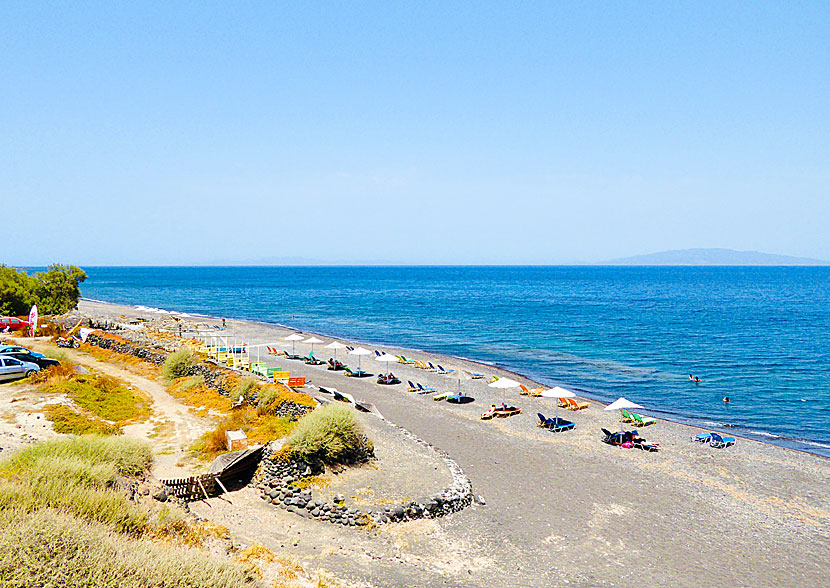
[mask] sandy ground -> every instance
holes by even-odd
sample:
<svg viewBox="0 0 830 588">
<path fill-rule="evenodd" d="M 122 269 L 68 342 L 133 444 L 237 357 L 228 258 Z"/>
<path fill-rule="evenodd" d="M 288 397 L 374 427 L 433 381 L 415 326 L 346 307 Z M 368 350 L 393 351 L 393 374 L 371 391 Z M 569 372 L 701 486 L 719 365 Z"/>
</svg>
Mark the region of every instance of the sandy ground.
<svg viewBox="0 0 830 588">
<path fill-rule="evenodd" d="M 477 401 L 459 407 L 407 392 L 406 386 L 382 387 L 370 379 L 356 380 L 299 362 L 269 357 L 268 362 L 308 378 L 313 385 L 334 386 L 376 406 L 385 417 L 448 452 L 461 465 L 486 503 L 439 520 L 390 525 L 371 531 L 340 528 L 302 518 L 267 505 L 249 488 L 235 493 L 232 504 L 219 500 L 194 504 L 194 510 L 230 527 L 242 540 L 290 550 L 309 567 L 321 566 L 347 578 L 380 586 L 637 586 L 694 587 L 706 585 L 816 587 L 830 584 L 830 462 L 824 458 L 743 439 L 724 451 L 688 441 L 702 429 L 661 421 L 641 432 L 663 446 L 659 454 L 616 448 L 601 444 L 599 427 L 618 427 L 614 416 L 595 403 L 587 410 L 565 415 L 576 423 L 576 430 L 556 435 L 536 427 L 536 411 L 551 415 L 556 411 L 552 401 L 489 389 L 484 381 L 461 378 L 461 387 Z M 251 343 L 277 343 L 290 331 L 256 323 L 228 321 L 228 332 Z M 505 374 L 499 369 L 426 353 L 384 348 L 465 373 Z M 456 378 L 393 364 L 395 374 L 452 392 L 459 385 Z M 486 422 L 477 417 L 489 404 L 503 399 L 523 409 L 521 416 Z M 99 316 L 138 315 L 132 308 L 83 302 L 80 311 Z M 381 371 L 384 365 L 364 358 L 364 368 Z M 298 345 L 298 353 L 308 353 L 308 346 Z"/>
</svg>

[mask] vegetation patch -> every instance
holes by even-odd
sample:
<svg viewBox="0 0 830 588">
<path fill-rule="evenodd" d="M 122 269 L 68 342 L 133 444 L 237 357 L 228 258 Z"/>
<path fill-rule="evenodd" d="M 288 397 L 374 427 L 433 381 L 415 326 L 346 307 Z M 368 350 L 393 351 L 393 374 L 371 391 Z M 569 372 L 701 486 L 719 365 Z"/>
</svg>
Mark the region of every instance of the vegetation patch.
<svg viewBox="0 0 830 588">
<path fill-rule="evenodd" d="M 299 405 L 312 407 L 316 406 L 315 401 L 309 396 L 305 394 L 297 392 L 282 384 L 268 384 L 261 387 L 258 395 L 257 410 L 260 414 L 272 414 L 280 408 L 284 403 L 289 402 Z"/>
<path fill-rule="evenodd" d="M 234 411 L 220 421 L 215 429 L 206 433 L 191 446 L 191 452 L 203 459 L 211 459 L 227 451 L 226 432 L 230 430 L 240 429 L 244 431 L 249 440 L 253 442 L 266 443 L 272 440 L 283 438 L 291 432 L 296 424 L 288 417 L 280 417 L 273 415 L 261 415 L 251 406 Z"/>
<path fill-rule="evenodd" d="M 98 418 L 121 424 L 142 420 L 151 413 L 146 400 L 115 378 L 103 375 L 89 374 L 67 373 L 69 367 L 62 365 L 46 369 L 44 390 L 49 393 L 67 395 L 80 407 Z"/>
<path fill-rule="evenodd" d="M 44 409 L 47 419 L 53 423 L 53 428 L 57 433 L 81 435 L 93 434 L 106 435 L 115 435 L 120 433 L 121 429 L 118 425 L 110 423 L 100 419 L 82 414 L 65 405 L 59 404 L 47 405 Z"/>
<path fill-rule="evenodd" d="M 165 379 L 170 382 L 189 375 L 191 369 L 195 363 L 195 355 L 189 347 L 185 346 L 179 350 L 169 355 L 165 361 L 162 368 L 162 374 Z"/>
<path fill-rule="evenodd" d="M 137 540 L 115 532 L 106 525 L 80 521 L 64 513 L 48 510 L 30 512 L 20 509 L 0 510 L 0 584 L 16 588 L 59 585 L 66 588 L 186 588 L 232 588 L 256 585 L 256 579 L 250 571 L 242 567 L 215 560 L 197 550 L 168 545 L 158 545 L 148 540 Z"/>
<path fill-rule="evenodd" d="M 321 476 L 308 476 L 292 482 L 294 486 L 301 490 L 306 490 L 312 488 L 323 489 L 329 487 L 331 484 L 331 479 Z"/>
<path fill-rule="evenodd" d="M 287 441 L 296 455 L 305 461 L 320 460 L 330 465 L 355 463 L 373 450 L 372 443 L 365 436 L 351 409 L 340 404 L 333 403 L 318 408 L 302 417 Z"/>
<path fill-rule="evenodd" d="M 214 411 L 226 414 L 231 412 L 232 400 L 222 395 L 216 390 L 205 385 L 204 378 L 200 375 L 176 379 L 166 388 L 170 394 L 185 404 L 195 407 L 203 416 L 207 415 L 210 411 Z"/>
</svg>

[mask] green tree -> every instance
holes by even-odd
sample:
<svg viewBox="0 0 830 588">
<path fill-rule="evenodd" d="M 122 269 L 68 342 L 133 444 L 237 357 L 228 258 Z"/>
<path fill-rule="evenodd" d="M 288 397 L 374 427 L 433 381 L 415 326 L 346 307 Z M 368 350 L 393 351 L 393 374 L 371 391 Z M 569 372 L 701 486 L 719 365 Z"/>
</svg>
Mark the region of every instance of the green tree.
<svg viewBox="0 0 830 588">
<path fill-rule="evenodd" d="M 79 284 L 87 279 L 86 272 L 75 266 L 54 264 L 49 266 L 46 272 L 40 272 L 36 274 L 37 284 L 35 295 L 41 314 L 62 314 L 76 307 L 80 294 Z"/>
<path fill-rule="evenodd" d="M 33 304 L 37 304 L 41 314 L 62 314 L 76 307 L 80 294 L 79 284 L 87 278 L 84 271 L 77 267 L 69 265 L 52 265 L 45 271 L 32 276 L 10 267 L 0 265 L 0 314 L 9 315 L 26 315 Z"/>
<path fill-rule="evenodd" d="M 25 273 L 4 265 L 0 265 L 0 315 L 26 315 L 35 301 L 34 291 L 38 281 Z"/>
</svg>

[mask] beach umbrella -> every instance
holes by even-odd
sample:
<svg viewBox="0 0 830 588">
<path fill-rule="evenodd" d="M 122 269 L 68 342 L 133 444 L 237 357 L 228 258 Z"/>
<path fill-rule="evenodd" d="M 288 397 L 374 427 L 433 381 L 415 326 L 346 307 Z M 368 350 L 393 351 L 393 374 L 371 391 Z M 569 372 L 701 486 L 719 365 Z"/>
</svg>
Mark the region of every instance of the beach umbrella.
<svg viewBox="0 0 830 588">
<path fill-rule="evenodd" d="M 558 386 L 551 389 L 545 390 L 540 394 L 542 397 L 559 399 L 560 398 L 571 398 L 576 396 L 573 392 Z M 558 418 L 558 412 L 559 404 L 557 400 L 556 407 L 556 418 Z"/>
<path fill-rule="evenodd" d="M 343 344 L 336 341 L 334 341 L 329 344 L 325 346 L 325 348 L 334 350 L 334 359 L 336 360 L 337 349 L 341 349 L 346 347 L 347 346 Z"/>
<path fill-rule="evenodd" d="M 389 367 L 389 363 L 398 361 L 398 358 L 394 356 L 387 353 L 385 353 L 376 357 L 376 361 L 385 362 L 387 365 L 386 370 L 387 368 L 387 373 L 390 373 Z"/>
<path fill-rule="evenodd" d="M 348 353 L 352 355 L 358 356 L 358 371 L 362 370 L 361 369 L 361 356 L 367 355 L 371 355 L 373 353 L 369 350 L 361 347 L 358 347 Z"/>
<path fill-rule="evenodd" d="M 489 387 L 496 388 L 502 390 L 519 387 L 520 383 L 511 379 L 507 378 L 502 378 L 500 377 L 493 382 L 487 385 Z M 502 400 L 504 400 L 504 396 L 502 393 Z"/>
<path fill-rule="evenodd" d="M 307 343 L 311 344 L 311 351 L 310 355 L 313 355 L 314 348 L 314 344 L 317 343 L 321 343 L 325 342 L 316 337 L 312 336 L 311 338 L 305 340 L 304 342 Z"/>
<path fill-rule="evenodd" d="M 620 410 L 620 432 L 623 433 L 622 409 L 640 409 L 644 407 L 635 403 L 624 398 L 625 397 L 621 397 L 615 401 L 604 408 L 604 410 L 609 411 L 616 410 Z"/>
<path fill-rule="evenodd" d="M 283 339 L 285 341 L 291 341 L 292 343 L 292 355 L 295 355 L 295 343 L 296 341 L 300 341 L 304 339 L 304 337 L 298 334 L 293 334 L 288 336 Z"/>
</svg>

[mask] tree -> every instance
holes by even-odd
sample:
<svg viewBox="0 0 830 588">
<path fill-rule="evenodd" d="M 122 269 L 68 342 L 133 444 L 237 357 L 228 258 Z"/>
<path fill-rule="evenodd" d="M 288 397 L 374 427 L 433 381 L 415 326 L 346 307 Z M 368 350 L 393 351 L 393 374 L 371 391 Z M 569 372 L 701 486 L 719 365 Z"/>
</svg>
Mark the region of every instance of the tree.
<svg viewBox="0 0 830 588">
<path fill-rule="evenodd" d="M 52 265 L 45 271 L 32 276 L 10 267 L 0 265 L 0 314 L 13 315 L 26 315 L 33 304 L 37 304 L 41 314 L 62 314 L 76 307 L 80 294 L 79 284 L 87 278 L 85 272 L 76 266 Z"/>
<path fill-rule="evenodd" d="M 51 314 L 62 314 L 76 307 L 80 294 L 79 284 L 87 279 L 86 272 L 75 266 L 54 264 L 49 266 L 46 272 L 35 274 L 38 284 L 35 290 L 35 294 L 40 312 L 46 315 Z"/>
<path fill-rule="evenodd" d="M 34 301 L 34 290 L 37 283 L 36 279 L 11 267 L 0 265 L 0 315 L 23 315 L 28 313 Z"/>
</svg>

